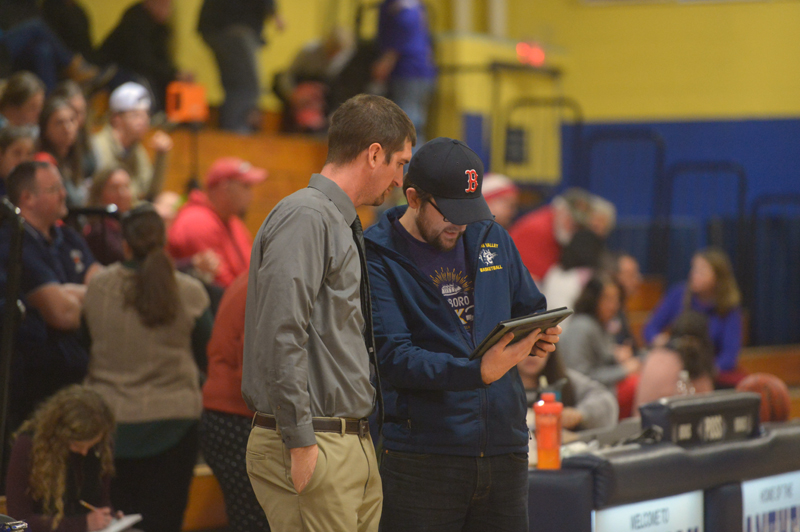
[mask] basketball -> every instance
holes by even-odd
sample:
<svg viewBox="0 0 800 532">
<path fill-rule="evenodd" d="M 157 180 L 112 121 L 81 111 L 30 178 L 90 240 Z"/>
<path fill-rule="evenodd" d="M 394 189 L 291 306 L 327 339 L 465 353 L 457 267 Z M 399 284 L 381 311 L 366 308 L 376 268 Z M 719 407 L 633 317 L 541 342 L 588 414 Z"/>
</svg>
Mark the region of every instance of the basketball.
<svg viewBox="0 0 800 532">
<path fill-rule="evenodd" d="M 766 373 L 755 373 L 746 377 L 736 386 L 736 390 L 743 391 L 757 392 L 761 395 L 760 418 L 761 422 L 776 421 L 784 421 L 788 420 L 790 413 L 790 397 L 788 389 L 786 385 L 781 379 L 774 375 Z"/>
</svg>

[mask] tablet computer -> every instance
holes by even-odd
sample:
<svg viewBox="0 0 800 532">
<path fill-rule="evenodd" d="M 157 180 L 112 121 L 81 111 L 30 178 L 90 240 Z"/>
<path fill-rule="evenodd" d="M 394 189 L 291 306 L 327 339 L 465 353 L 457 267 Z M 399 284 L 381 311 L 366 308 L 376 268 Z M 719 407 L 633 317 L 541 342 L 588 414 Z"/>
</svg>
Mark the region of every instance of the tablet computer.
<svg viewBox="0 0 800 532">
<path fill-rule="evenodd" d="M 514 338 L 509 345 L 514 343 L 526 337 L 528 334 L 536 329 L 541 329 L 544 333 L 547 329 L 557 325 L 566 318 L 573 314 L 572 310 L 563 307 L 561 308 L 541 312 L 526 316 L 503 321 L 497 324 L 493 330 L 477 347 L 470 355 L 470 361 L 482 356 L 508 332 L 514 332 Z"/>
</svg>

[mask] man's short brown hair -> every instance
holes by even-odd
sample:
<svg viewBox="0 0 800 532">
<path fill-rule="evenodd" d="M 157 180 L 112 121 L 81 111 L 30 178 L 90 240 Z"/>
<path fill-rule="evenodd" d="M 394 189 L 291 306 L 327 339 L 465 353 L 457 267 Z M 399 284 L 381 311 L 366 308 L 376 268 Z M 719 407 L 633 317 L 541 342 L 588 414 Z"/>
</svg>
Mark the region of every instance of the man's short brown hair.
<svg viewBox="0 0 800 532">
<path fill-rule="evenodd" d="M 360 94 L 344 102 L 332 116 L 329 130 L 327 164 L 343 165 L 355 160 L 360 153 L 374 143 L 380 144 L 386 153 L 386 163 L 390 160 L 394 153 L 402 150 L 407 139 L 414 146 L 416 142 L 416 133 L 412 122 L 399 106 L 386 98 L 374 95 Z"/>
<path fill-rule="evenodd" d="M 38 161 L 26 161 L 21 163 L 14 168 L 6 179 L 6 186 L 8 199 L 16 206 L 19 206 L 20 199 L 23 191 L 27 191 L 32 192 L 36 190 L 36 175 L 39 170 L 52 167 L 49 163 Z"/>
</svg>

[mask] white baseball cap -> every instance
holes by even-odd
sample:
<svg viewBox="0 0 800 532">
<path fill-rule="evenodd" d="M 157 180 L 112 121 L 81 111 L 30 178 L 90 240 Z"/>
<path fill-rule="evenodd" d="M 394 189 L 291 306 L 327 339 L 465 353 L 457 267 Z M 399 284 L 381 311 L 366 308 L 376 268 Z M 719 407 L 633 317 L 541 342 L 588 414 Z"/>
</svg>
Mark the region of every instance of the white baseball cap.
<svg viewBox="0 0 800 532">
<path fill-rule="evenodd" d="M 122 112 L 141 109 L 149 111 L 151 106 L 151 99 L 148 90 L 143 86 L 134 82 L 126 82 L 115 89 L 111 94 L 109 100 L 109 108 L 111 112 Z"/>
</svg>

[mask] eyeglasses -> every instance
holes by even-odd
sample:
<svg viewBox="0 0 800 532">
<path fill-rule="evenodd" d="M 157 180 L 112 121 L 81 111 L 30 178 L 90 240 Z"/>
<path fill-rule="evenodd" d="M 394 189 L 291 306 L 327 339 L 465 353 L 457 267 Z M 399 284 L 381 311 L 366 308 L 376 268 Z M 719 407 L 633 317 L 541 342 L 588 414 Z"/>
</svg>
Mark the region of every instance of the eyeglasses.
<svg viewBox="0 0 800 532">
<path fill-rule="evenodd" d="M 431 200 L 428 203 L 438 212 L 443 216 L 443 221 L 446 223 L 450 223 L 449 221 L 444 214 L 435 203 Z"/>
</svg>

